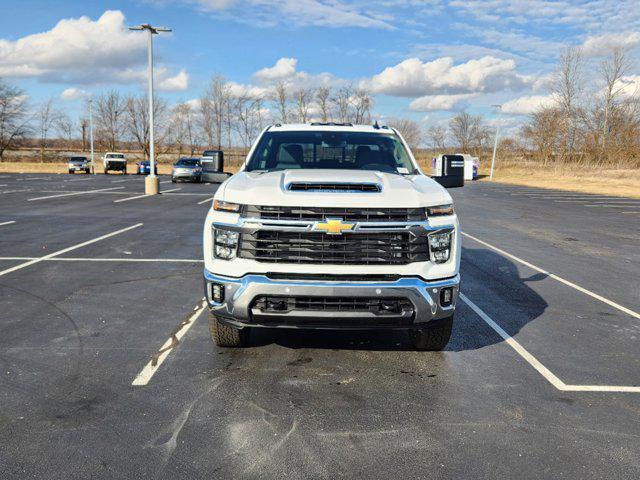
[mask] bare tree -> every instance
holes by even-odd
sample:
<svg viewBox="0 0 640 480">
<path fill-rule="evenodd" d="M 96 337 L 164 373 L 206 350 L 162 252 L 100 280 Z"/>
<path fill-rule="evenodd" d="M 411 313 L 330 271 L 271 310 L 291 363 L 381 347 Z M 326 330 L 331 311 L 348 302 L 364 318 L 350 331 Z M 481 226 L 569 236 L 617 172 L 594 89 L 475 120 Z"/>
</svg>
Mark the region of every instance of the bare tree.
<svg viewBox="0 0 640 480">
<path fill-rule="evenodd" d="M 301 88 L 294 92 L 294 95 L 298 117 L 298 121 L 301 123 L 307 123 L 309 116 L 309 112 L 312 101 L 314 97 L 314 90 Z"/>
<path fill-rule="evenodd" d="M 223 140 L 223 133 L 226 122 L 226 117 L 229 112 L 229 104 L 231 101 L 231 91 L 230 86 L 224 77 L 217 75 L 212 78 L 210 83 L 201 98 L 201 103 L 203 127 L 207 137 L 209 146 L 215 146 L 220 150 Z"/>
<path fill-rule="evenodd" d="M 601 79 L 604 84 L 603 107 L 602 146 L 602 154 L 603 158 L 607 158 L 607 145 L 612 123 L 610 118 L 616 115 L 618 106 L 617 103 L 623 88 L 621 80 L 627 73 L 630 68 L 630 64 L 628 59 L 624 50 L 620 48 L 615 48 L 608 59 L 603 60 L 600 66 L 600 73 Z"/>
<path fill-rule="evenodd" d="M 66 148 L 71 148 L 74 138 L 74 132 L 76 129 L 76 127 L 70 116 L 63 112 L 59 112 L 54 122 L 54 127 L 59 137 L 61 137 L 65 142 Z"/>
<path fill-rule="evenodd" d="M 136 145 L 143 153 L 145 159 L 150 159 L 150 136 L 149 107 L 149 100 L 145 94 L 140 96 L 131 96 L 125 101 L 126 123 L 127 131 Z M 163 99 L 155 97 L 153 102 L 154 128 L 154 142 L 160 144 L 162 143 L 167 110 L 167 103 Z"/>
<path fill-rule="evenodd" d="M 86 151 L 86 145 L 87 141 L 89 124 L 89 121 L 85 116 L 81 117 L 79 121 L 79 125 L 81 132 L 82 151 Z"/>
<path fill-rule="evenodd" d="M 410 119 L 390 119 L 387 123 L 389 126 L 394 128 L 400 133 L 407 143 L 412 149 L 417 148 L 421 144 L 423 139 L 422 134 L 422 129 L 419 123 Z"/>
<path fill-rule="evenodd" d="M 356 124 L 361 124 L 370 123 L 371 119 L 371 111 L 374 104 L 374 100 L 368 91 L 361 88 L 355 90 L 352 100 L 353 116 L 353 122 Z"/>
<path fill-rule="evenodd" d="M 124 98 L 120 95 L 118 91 L 113 90 L 99 96 L 95 100 L 95 113 L 96 135 L 98 141 L 104 145 L 107 149 L 112 151 L 117 150 L 119 144 L 126 130 L 125 115 L 126 102 Z"/>
<path fill-rule="evenodd" d="M 583 83 L 582 70 L 583 60 L 581 50 L 577 47 L 570 47 L 561 54 L 558 68 L 553 78 L 552 92 L 556 97 L 558 106 L 563 118 L 558 126 L 561 130 L 564 138 L 561 147 L 563 158 L 573 158 L 578 126 L 579 102 L 583 95 L 583 91 L 584 87 Z"/>
<path fill-rule="evenodd" d="M 558 108 L 542 108 L 530 116 L 530 121 L 522 128 L 522 135 L 529 143 L 538 158 L 545 166 L 554 159 L 554 152 L 556 151 L 561 131 L 560 126 L 563 120 L 563 112 Z"/>
<path fill-rule="evenodd" d="M 234 101 L 234 116 L 236 131 L 242 145 L 246 148 L 250 146 L 257 136 L 263 125 L 263 98 L 260 96 L 252 95 L 249 91 L 245 91 L 238 94 Z"/>
<path fill-rule="evenodd" d="M 336 91 L 332 97 L 332 101 L 335 106 L 335 118 L 339 121 L 337 122 L 345 123 L 350 121 L 351 100 L 353 95 L 353 91 L 352 87 L 348 86 L 343 86 Z"/>
<path fill-rule="evenodd" d="M 432 148 L 440 151 L 446 149 L 446 141 L 447 133 L 446 129 L 442 126 L 436 125 L 431 125 L 427 130 L 427 137 Z"/>
<path fill-rule="evenodd" d="M 283 123 L 287 123 L 289 118 L 289 94 L 288 89 L 286 83 L 282 82 L 278 82 L 274 88 L 273 97 L 279 117 L 280 121 Z"/>
<path fill-rule="evenodd" d="M 38 106 L 35 118 L 38 134 L 38 144 L 40 152 L 40 161 L 43 162 L 45 150 L 47 148 L 49 139 L 49 134 L 58 118 L 59 114 L 54 105 L 53 99 L 49 99 Z"/>
<path fill-rule="evenodd" d="M 325 86 L 319 87 L 316 91 L 315 96 L 318 107 L 320 111 L 321 117 L 321 122 L 328 122 L 331 117 L 331 88 Z"/>
<path fill-rule="evenodd" d="M 473 125 L 474 121 L 472 115 L 465 111 L 462 111 L 452 118 L 449 123 L 449 127 L 453 138 L 461 149 L 464 152 L 468 151 L 472 142 L 473 132 Z"/>
<path fill-rule="evenodd" d="M 27 97 L 21 89 L 12 86 L 5 83 L 0 80 L 0 161 L 3 161 L 3 156 L 5 151 L 14 147 L 18 141 L 25 137 L 29 132 L 27 109 Z"/>
<path fill-rule="evenodd" d="M 190 156 L 194 155 L 197 145 L 197 139 L 194 118 L 194 114 L 192 106 L 188 103 L 179 103 L 173 107 L 169 128 L 169 135 L 172 141 L 178 148 L 179 154 L 182 154 L 185 147 Z"/>
</svg>

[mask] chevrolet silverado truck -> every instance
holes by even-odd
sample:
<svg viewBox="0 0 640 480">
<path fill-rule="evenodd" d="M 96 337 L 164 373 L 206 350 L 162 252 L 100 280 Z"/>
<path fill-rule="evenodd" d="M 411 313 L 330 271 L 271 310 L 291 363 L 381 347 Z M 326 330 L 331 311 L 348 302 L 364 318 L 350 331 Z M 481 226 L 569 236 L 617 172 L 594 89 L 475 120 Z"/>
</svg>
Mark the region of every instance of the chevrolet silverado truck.
<svg viewBox="0 0 640 480">
<path fill-rule="evenodd" d="M 110 171 L 122 171 L 125 175 L 127 172 L 127 161 L 125 155 L 122 153 L 110 152 L 106 152 L 103 158 L 103 163 L 104 173 L 106 174 Z"/>
<path fill-rule="evenodd" d="M 388 127 L 314 123 L 302 125 L 273 125 L 262 131 L 240 171 L 224 182 L 217 191 L 204 225 L 204 288 L 210 314 L 210 333 L 217 346 L 245 347 L 251 328 L 325 329 L 407 329 L 416 350 L 442 350 L 449 341 L 459 288 L 460 242 L 459 225 L 449 192 L 421 171 L 409 147 L 397 131 Z"/>
</svg>

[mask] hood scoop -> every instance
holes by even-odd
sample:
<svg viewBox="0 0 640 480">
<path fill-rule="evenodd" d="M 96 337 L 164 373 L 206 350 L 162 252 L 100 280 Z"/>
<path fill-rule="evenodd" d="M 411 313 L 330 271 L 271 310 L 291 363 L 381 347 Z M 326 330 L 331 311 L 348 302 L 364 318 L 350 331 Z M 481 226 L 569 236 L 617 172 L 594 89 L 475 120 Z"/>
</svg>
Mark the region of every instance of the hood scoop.
<svg viewBox="0 0 640 480">
<path fill-rule="evenodd" d="M 286 190 L 300 192 L 326 192 L 330 193 L 334 192 L 347 193 L 358 193 L 363 192 L 374 193 L 378 193 L 382 191 L 382 186 L 377 183 L 334 182 L 292 182 L 286 185 Z"/>
</svg>

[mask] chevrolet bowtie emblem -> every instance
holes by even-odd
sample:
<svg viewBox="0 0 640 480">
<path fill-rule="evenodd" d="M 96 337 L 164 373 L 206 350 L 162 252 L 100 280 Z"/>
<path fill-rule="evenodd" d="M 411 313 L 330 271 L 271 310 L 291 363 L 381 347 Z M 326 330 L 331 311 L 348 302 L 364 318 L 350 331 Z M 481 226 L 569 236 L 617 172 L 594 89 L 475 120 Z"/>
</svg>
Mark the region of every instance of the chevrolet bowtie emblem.
<svg viewBox="0 0 640 480">
<path fill-rule="evenodd" d="M 323 222 L 319 222 L 314 225 L 314 230 L 317 230 L 325 232 L 329 234 L 339 235 L 346 231 L 353 230 L 355 224 L 351 223 L 345 223 L 340 219 L 328 219 Z"/>
</svg>

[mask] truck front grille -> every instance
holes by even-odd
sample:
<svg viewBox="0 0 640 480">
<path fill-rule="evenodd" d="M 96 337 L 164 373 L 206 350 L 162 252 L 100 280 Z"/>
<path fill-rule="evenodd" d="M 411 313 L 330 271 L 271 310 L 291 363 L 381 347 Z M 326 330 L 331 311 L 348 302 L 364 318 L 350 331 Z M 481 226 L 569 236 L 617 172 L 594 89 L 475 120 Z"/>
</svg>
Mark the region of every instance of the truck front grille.
<svg viewBox="0 0 640 480">
<path fill-rule="evenodd" d="M 265 295 L 256 298 L 251 307 L 265 313 L 286 313 L 296 311 L 339 312 L 368 312 L 378 315 L 398 315 L 409 312 L 413 314 L 413 304 L 406 298 L 353 297 L 294 296 L 293 296 Z"/>
<path fill-rule="evenodd" d="M 241 213 L 245 217 L 273 220 L 288 220 L 321 221 L 331 218 L 338 218 L 350 222 L 401 222 L 424 221 L 426 217 L 424 208 L 345 208 L 323 207 L 296 207 L 266 206 L 244 205 Z"/>
<path fill-rule="evenodd" d="M 313 232 L 290 232 L 270 230 L 260 230 L 252 234 L 244 233 L 241 237 L 239 252 L 239 258 L 251 259 L 261 262 L 307 264 L 336 264 L 340 265 L 357 264 L 363 265 L 384 264 L 400 265 L 415 262 L 425 262 L 430 260 L 426 238 L 416 237 L 409 232 L 355 233 L 336 235 Z"/>
</svg>

